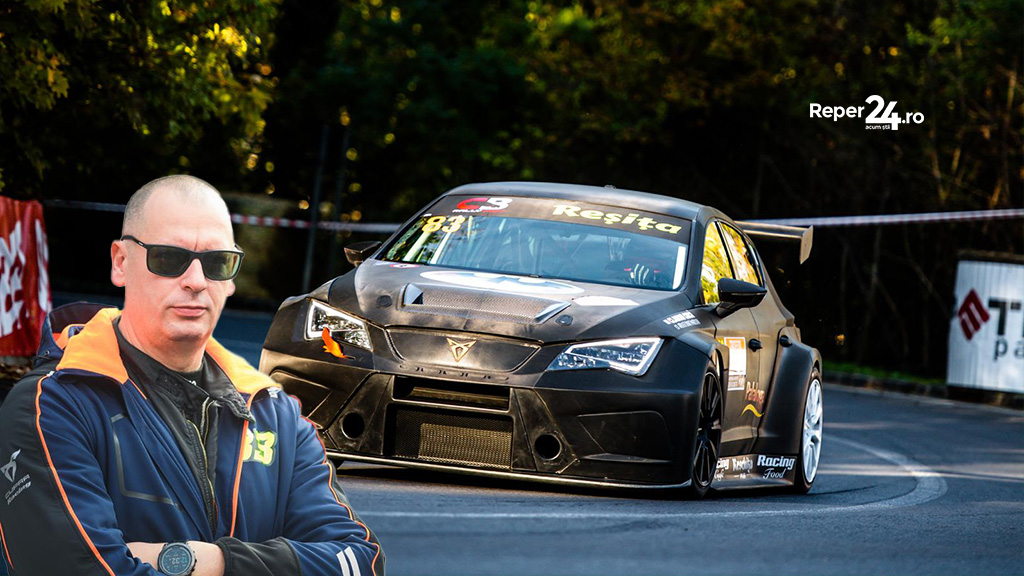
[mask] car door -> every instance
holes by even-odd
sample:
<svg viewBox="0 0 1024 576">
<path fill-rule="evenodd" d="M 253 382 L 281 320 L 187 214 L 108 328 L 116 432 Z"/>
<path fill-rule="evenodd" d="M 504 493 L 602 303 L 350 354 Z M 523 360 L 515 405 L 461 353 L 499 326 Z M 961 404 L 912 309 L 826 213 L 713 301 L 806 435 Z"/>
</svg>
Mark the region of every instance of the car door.
<svg viewBox="0 0 1024 576">
<path fill-rule="evenodd" d="M 723 429 L 721 452 L 722 456 L 745 453 L 751 448 L 756 434 L 756 425 L 759 418 L 749 406 L 757 407 L 759 390 L 756 386 L 751 387 L 751 380 L 756 380 L 759 372 L 759 354 L 749 346 L 750 340 L 758 334 L 751 310 L 744 308 L 716 320 L 716 339 L 728 348 L 728 356 L 723 359 L 727 367 L 722 389 L 726 399 L 722 425 Z M 712 308 L 720 301 L 717 284 L 720 278 L 735 278 L 726 244 L 716 221 L 710 221 L 706 229 L 701 276 L 701 287 L 704 304 Z"/>
<path fill-rule="evenodd" d="M 756 344 L 759 370 L 749 378 L 750 398 L 758 400 L 750 411 L 759 419 L 763 414 L 766 400 L 772 386 L 780 331 L 786 324 L 786 318 L 770 293 L 751 311 L 758 335 Z M 723 238 L 728 248 L 734 270 L 738 279 L 765 287 L 764 271 L 760 263 L 759 257 L 753 244 L 736 228 L 726 223 L 722 223 Z"/>
</svg>

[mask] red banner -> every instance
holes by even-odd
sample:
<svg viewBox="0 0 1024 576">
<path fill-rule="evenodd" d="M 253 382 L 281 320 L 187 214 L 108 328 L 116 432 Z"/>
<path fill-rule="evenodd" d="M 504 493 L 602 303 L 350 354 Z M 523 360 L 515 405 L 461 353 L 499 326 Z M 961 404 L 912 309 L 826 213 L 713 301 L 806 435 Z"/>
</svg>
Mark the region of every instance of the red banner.
<svg viewBox="0 0 1024 576">
<path fill-rule="evenodd" d="M 0 356 L 34 356 L 38 347 L 42 323 L 51 306 L 48 270 L 48 251 L 42 205 L 37 201 L 21 202 L 0 196 Z"/>
</svg>

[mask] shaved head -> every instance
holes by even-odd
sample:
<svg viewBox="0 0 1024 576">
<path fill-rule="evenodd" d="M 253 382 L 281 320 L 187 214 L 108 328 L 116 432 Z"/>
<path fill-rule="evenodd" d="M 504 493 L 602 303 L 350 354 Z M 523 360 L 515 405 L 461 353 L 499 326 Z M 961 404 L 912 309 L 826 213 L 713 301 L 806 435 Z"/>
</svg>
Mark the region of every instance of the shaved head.
<svg viewBox="0 0 1024 576">
<path fill-rule="evenodd" d="M 143 186 L 131 196 L 126 206 L 122 228 L 122 235 L 143 233 L 146 226 L 145 207 L 149 200 L 156 192 L 173 194 L 179 202 L 189 205 L 197 205 L 203 203 L 211 202 L 222 207 L 224 212 L 228 212 L 226 205 L 217 190 L 204 180 L 188 175 L 172 175 L 153 180 Z"/>
<path fill-rule="evenodd" d="M 124 287 L 124 306 L 118 326 L 128 342 L 169 368 L 179 371 L 195 371 L 201 366 L 204 351 L 227 299 L 234 291 L 234 281 L 209 279 L 197 254 L 235 248 L 230 212 L 217 190 L 205 181 L 191 176 L 177 175 L 157 179 L 140 188 L 131 198 L 125 210 L 122 235 L 132 237 L 111 242 L 111 279 L 115 286 Z M 159 275 L 150 268 L 151 251 L 156 247 L 181 249 L 193 253 L 186 268 L 176 276 Z"/>
</svg>

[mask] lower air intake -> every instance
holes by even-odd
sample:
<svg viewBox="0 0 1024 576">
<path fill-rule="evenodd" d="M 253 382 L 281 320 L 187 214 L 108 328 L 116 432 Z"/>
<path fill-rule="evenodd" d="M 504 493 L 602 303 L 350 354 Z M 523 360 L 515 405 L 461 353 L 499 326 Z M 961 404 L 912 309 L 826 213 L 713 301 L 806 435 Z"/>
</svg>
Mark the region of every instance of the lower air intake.
<svg viewBox="0 0 1024 576">
<path fill-rule="evenodd" d="M 388 451 L 391 456 L 445 464 L 464 465 L 500 469 L 511 469 L 512 422 L 509 418 L 483 415 L 472 415 L 441 411 L 399 408 L 391 414 Z"/>
</svg>

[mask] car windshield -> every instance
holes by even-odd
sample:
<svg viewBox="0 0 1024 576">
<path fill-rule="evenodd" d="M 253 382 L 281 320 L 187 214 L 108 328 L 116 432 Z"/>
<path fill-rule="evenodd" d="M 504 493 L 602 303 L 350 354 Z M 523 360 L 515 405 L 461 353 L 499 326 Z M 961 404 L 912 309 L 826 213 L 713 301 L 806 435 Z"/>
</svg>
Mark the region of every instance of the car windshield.
<svg viewBox="0 0 1024 576">
<path fill-rule="evenodd" d="M 442 266 L 482 272 L 511 274 L 663 290 L 678 290 L 684 276 L 690 221 L 626 208 L 540 198 L 451 196 L 445 198 L 411 224 L 386 251 L 384 259 L 389 261 Z"/>
</svg>

